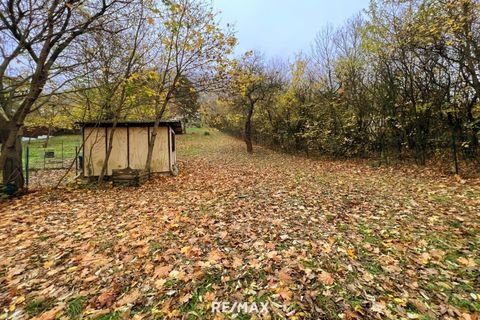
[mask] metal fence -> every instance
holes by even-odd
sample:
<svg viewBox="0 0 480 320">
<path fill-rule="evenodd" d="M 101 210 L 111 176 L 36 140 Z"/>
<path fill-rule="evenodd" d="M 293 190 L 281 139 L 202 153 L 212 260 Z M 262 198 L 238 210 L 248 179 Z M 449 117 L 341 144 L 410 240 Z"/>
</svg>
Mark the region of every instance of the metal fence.
<svg viewBox="0 0 480 320">
<path fill-rule="evenodd" d="M 24 172 L 27 185 L 37 184 L 41 182 L 42 185 L 49 181 L 38 181 L 39 177 L 43 180 L 49 179 L 53 180 L 57 174 L 53 171 L 63 171 L 71 167 L 73 162 L 72 172 L 77 173 L 79 169 L 78 159 L 77 155 L 80 147 L 80 137 L 74 135 L 70 136 L 62 136 L 50 137 L 48 140 L 44 139 L 30 139 L 24 138 L 23 145 L 23 158 Z M 58 175 L 62 174 L 59 172 Z"/>
</svg>

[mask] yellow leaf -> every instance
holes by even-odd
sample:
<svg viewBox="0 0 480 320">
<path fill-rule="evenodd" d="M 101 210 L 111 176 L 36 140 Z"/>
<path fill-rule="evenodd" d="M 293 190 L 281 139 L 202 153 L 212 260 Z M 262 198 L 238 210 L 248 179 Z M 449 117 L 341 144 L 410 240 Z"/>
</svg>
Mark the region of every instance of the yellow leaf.
<svg viewBox="0 0 480 320">
<path fill-rule="evenodd" d="M 347 249 L 347 252 L 348 256 L 352 257 L 350 258 L 355 258 L 355 253 L 353 249 Z"/>
<path fill-rule="evenodd" d="M 180 312 L 179 310 L 174 310 L 170 312 L 169 312 L 167 316 L 169 318 L 175 318 L 179 317 L 181 313 Z"/>
<path fill-rule="evenodd" d="M 181 252 L 186 255 L 188 255 L 189 251 L 190 252 L 192 248 L 191 246 L 185 246 L 181 248 Z"/>
</svg>

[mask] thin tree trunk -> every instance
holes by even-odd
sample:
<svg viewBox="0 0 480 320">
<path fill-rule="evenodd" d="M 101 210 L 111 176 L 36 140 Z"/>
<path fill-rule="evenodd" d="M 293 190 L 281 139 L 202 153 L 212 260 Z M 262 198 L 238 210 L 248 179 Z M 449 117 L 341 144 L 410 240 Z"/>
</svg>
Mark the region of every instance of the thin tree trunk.
<svg viewBox="0 0 480 320">
<path fill-rule="evenodd" d="M 252 126 L 251 121 L 253 113 L 254 107 L 254 103 L 251 103 L 248 112 L 245 124 L 245 128 L 244 137 L 247 148 L 247 153 L 252 153 L 253 151 L 252 138 Z"/>
<path fill-rule="evenodd" d="M 168 92 L 166 97 L 163 103 L 162 107 L 160 111 L 157 115 L 154 124 L 151 135 L 149 138 L 148 145 L 147 157 L 145 167 L 145 169 L 150 175 L 151 171 L 151 164 L 153 156 L 153 150 L 155 145 L 156 137 L 158 133 L 158 129 L 165 110 L 167 105 L 170 98 L 170 92 Z"/>
<path fill-rule="evenodd" d="M 105 176 L 107 173 L 107 168 L 109 160 L 113 147 L 113 141 L 114 135 L 117 127 L 118 121 L 116 117 L 112 125 L 110 133 L 108 139 L 107 148 L 105 158 L 102 167 L 101 171 L 98 178 L 98 184 L 100 185 L 103 183 Z"/>
</svg>

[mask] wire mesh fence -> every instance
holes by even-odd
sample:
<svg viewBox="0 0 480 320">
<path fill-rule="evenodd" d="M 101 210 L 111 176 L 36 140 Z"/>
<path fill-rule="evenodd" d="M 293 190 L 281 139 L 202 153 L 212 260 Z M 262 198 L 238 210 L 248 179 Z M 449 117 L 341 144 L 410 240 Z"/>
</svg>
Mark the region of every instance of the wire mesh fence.
<svg viewBox="0 0 480 320">
<path fill-rule="evenodd" d="M 24 172 L 28 187 L 41 187 L 55 184 L 68 168 L 72 167 L 71 173 L 76 174 L 78 167 L 77 155 L 81 144 L 81 138 L 77 135 L 66 135 L 62 136 L 56 136 L 42 139 L 24 138 L 23 144 Z"/>
</svg>

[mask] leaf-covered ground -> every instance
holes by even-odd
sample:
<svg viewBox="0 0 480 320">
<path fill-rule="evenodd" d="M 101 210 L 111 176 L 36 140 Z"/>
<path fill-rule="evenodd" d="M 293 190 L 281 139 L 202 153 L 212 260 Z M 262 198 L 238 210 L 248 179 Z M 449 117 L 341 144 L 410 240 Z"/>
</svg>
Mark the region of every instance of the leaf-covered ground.
<svg viewBox="0 0 480 320">
<path fill-rule="evenodd" d="M 0 319 L 123 319 L 204 318 L 380 319 L 477 319 L 480 312 L 480 188 L 478 181 L 442 176 L 420 170 L 378 169 L 348 162 L 315 161 L 276 153 L 260 148 L 252 155 L 245 154 L 242 142 L 214 132 L 208 136 L 200 130 L 179 138 L 178 144 L 181 174 L 177 177 L 158 177 L 139 188 L 76 189 L 72 190 L 40 191 L 0 205 Z M 211 313 L 211 304 L 218 301 L 268 303 L 269 314 Z"/>
</svg>

